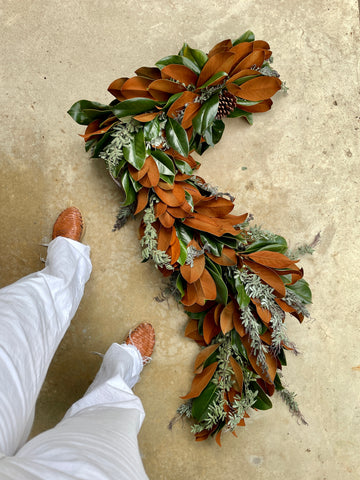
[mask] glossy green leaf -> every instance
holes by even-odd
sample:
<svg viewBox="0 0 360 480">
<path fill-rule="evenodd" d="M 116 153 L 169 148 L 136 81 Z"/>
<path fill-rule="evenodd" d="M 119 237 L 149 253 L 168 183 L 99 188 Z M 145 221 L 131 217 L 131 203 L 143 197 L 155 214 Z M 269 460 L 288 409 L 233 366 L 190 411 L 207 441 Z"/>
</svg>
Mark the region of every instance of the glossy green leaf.
<svg viewBox="0 0 360 480">
<path fill-rule="evenodd" d="M 236 292 L 237 290 L 237 301 L 241 310 L 245 308 L 249 305 L 250 301 L 250 297 L 246 294 L 245 288 L 239 277 L 234 277 Z"/>
<path fill-rule="evenodd" d="M 132 184 L 128 170 L 126 170 L 122 175 L 121 179 L 121 183 L 124 190 L 126 196 L 125 200 L 122 204 L 122 206 L 126 206 L 132 204 L 136 199 L 136 193 L 132 185 Z"/>
<path fill-rule="evenodd" d="M 216 263 L 215 265 L 208 257 L 206 257 L 206 267 L 209 272 L 214 280 L 217 290 L 217 294 L 216 301 L 225 305 L 227 304 L 228 296 L 228 290 L 226 285 L 221 275 L 216 267 Z"/>
<path fill-rule="evenodd" d="M 209 406 L 215 399 L 217 387 L 215 384 L 210 381 L 210 382 L 205 388 L 202 392 L 197 398 L 193 399 L 192 406 L 192 415 L 194 419 L 200 422 L 206 418 Z"/>
<path fill-rule="evenodd" d="M 144 133 L 143 128 L 136 133 L 136 134 L 131 141 L 129 147 L 124 147 L 123 150 L 124 156 L 128 163 L 129 163 L 139 171 L 144 165 L 146 157 L 146 150 L 145 146 Z"/>
<path fill-rule="evenodd" d="M 237 105 L 250 106 L 256 105 L 257 104 L 261 102 L 259 101 L 253 101 L 237 98 Z"/>
<path fill-rule="evenodd" d="M 253 75 L 241 77 L 237 79 L 232 82 L 233 83 L 239 86 L 247 82 L 248 81 L 260 76 L 263 76 L 261 75 L 257 75 L 255 74 Z"/>
<path fill-rule="evenodd" d="M 189 145 L 188 138 L 186 132 L 182 126 L 175 120 L 169 118 L 166 124 L 166 140 L 169 146 L 171 147 L 183 156 L 188 158 L 189 152 Z"/>
<path fill-rule="evenodd" d="M 287 364 L 285 352 L 283 348 L 280 348 L 280 351 L 277 356 L 281 364 L 281 365 L 286 366 Z"/>
<path fill-rule="evenodd" d="M 202 89 L 206 88 L 214 82 L 222 78 L 223 77 L 228 77 L 228 75 L 226 72 L 222 71 L 216 73 L 202 85 L 198 88 Z M 234 81 L 233 83 L 235 83 Z"/>
<path fill-rule="evenodd" d="M 208 100 L 204 103 L 197 114 L 193 120 L 193 125 L 194 129 L 198 134 L 202 135 L 205 131 L 214 121 L 218 110 L 219 100 L 219 95 L 215 94 Z"/>
<path fill-rule="evenodd" d="M 187 58 L 198 65 L 201 70 L 209 58 L 208 57 L 203 51 L 195 49 L 190 48 L 185 42 L 182 48 L 178 54 Z"/>
<path fill-rule="evenodd" d="M 112 129 L 111 129 L 103 135 L 97 143 L 92 154 L 93 159 L 94 158 L 99 158 L 100 153 L 104 150 L 104 149 L 112 140 Z"/>
<path fill-rule="evenodd" d="M 237 108 L 227 116 L 230 118 L 243 117 L 247 120 L 250 125 L 253 125 L 253 116 L 251 112 L 247 112 L 243 110 Z"/>
<path fill-rule="evenodd" d="M 241 355 L 242 357 L 248 361 L 248 358 L 246 350 L 237 331 L 234 328 L 231 332 L 231 342 L 234 349 L 236 349 L 237 353 Z"/>
<path fill-rule="evenodd" d="M 160 122 L 158 117 L 157 117 L 152 120 L 144 125 L 144 137 L 146 141 L 150 142 L 154 140 L 154 138 L 160 137 L 159 136 L 161 131 Z"/>
<path fill-rule="evenodd" d="M 176 160 L 176 159 L 174 160 L 177 168 L 180 172 L 184 174 L 191 175 L 193 174 L 193 170 L 188 163 L 182 160 Z"/>
<path fill-rule="evenodd" d="M 240 43 L 248 42 L 252 42 L 255 40 L 255 36 L 253 32 L 249 30 L 248 30 L 237 39 L 233 42 L 233 46 L 234 46 Z"/>
<path fill-rule="evenodd" d="M 285 253 L 288 248 L 285 238 L 276 235 L 275 239 L 269 240 L 258 240 L 251 244 L 250 246 L 246 248 L 245 253 L 252 253 L 256 251 L 266 250 L 275 251 L 281 253 Z"/>
<path fill-rule="evenodd" d="M 190 193 L 186 191 L 185 192 L 185 198 L 187 202 L 191 207 L 191 211 L 193 212 L 194 210 L 194 206 L 193 199 Z"/>
<path fill-rule="evenodd" d="M 201 233 L 200 236 L 201 242 L 208 247 L 210 251 L 213 255 L 220 256 L 222 253 L 223 248 L 223 244 L 219 240 L 218 238 L 211 235 L 212 234 Z"/>
<path fill-rule="evenodd" d="M 136 115 L 142 113 L 147 112 L 153 109 L 156 105 L 160 105 L 162 103 L 151 99 L 141 98 L 132 98 L 123 101 L 119 103 L 112 107 L 112 112 L 116 117 L 120 118 L 128 116 Z"/>
<path fill-rule="evenodd" d="M 101 104 L 97 102 L 93 102 L 86 100 L 80 100 L 72 105 L 72 106 L 67 113 L 79 124 L 83 125 L 87 125 L 98 118 L 102 118 L 109 115 L 113 109 L 108 105 Z"/>
<path fill-rule="evenodd" d="M 198 74 L 200 74 L 200 70 L 199 66 L 195 62 L 184 56 L 176 55 L 171 55 L 163 58 L 157 62 L 156 61 L 156 66 L 160 69 L 161 69 L 166 66 L 172 64 L 179 64 L 184 65 L 191 69 L 193 71 Z"/>
<path fill-rule="evenodd" d="M 277 391 L 281 391 L 285 389 L 284 388 L 282 385 L 281 380 L 278 374 L 276 374 L 275 377 L 274 382 L 275 388 Z"/>
<path fill-rule="evenodd" d="M 181 299 L 184 296 L 185 292 L 183 283 L 181 275 L 179 274 L 176 281 L 176 287 L 179 292 L 181 296 Z"/>
<path fill-rule="evenodd" d="M 260 410 L 266 410 L 272 408 L 272 403 L 271 401 L 264 391 L 258 384 L 259 383 L 253 381 L 249 383 L 249 387 L 253 392 L 257 392 L 256 402 L 252 405 L 252 408 L 256 408 Z"/>
<path fill-rule="evenodd" d="M 312 294 L 309 285 L 304 279 L 299 279 L 295 284 L 291 285 L 287 285 L 286 288 L 292 290 L 305 304 L 312 303 Z"/>
</svg>

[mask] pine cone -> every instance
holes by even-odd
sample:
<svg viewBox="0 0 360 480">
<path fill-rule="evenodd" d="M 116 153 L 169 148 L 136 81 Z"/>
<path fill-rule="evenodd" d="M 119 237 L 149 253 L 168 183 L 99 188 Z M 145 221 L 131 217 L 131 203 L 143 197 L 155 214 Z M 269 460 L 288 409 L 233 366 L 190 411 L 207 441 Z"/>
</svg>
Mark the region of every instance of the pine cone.
<svg viewBox="0 0 360 480">
<path fill-rule="evenodd" d="M 237 104 L 236 97 L 228 91 L 224 91 L 220 96 L 219 98 L 219 102 L 218 111 L 216 117 L 216 119 L 220 119 L 227 116 L 228 115 L 234 110 Z"/>
</svg>

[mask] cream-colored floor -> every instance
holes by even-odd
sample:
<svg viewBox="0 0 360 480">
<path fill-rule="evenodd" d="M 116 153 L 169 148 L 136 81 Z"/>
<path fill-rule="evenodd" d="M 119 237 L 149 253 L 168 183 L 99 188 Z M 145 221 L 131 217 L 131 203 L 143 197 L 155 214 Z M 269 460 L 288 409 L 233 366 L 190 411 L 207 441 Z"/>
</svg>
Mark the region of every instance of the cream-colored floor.
<svg viewBox="0 0 360 480">
<path fill-rule="evenodd" d="M 147 415 L 139 439 L 144 464 L 151 480 L 186 480 L 195 478 L 329 480 L 359 478 L 359 346 L 359 89 L 357 65 L 359 49 L 358 1 L 354 0 L 281 0 L 167 1 L 133 0 L 73 1 L 11 0 L 1 2 L 1 92 L 2 110 L 0 169 L 0 287 L 43 267 L 39 258 L 47 253 L 39 244 L 48 239 L 54 220 L 61 209 L 75 203 L 84 213 L 87 225 L 86 241 L 92 248 L 93 272 L 79 310 L 54 359 L 38 402 L 34 434 L 56 424 L 71 404 L 85 392 L 101 360 L 90 351 L 103 351 L 114 341 L 122 338 L 131 326 L 142 320 L 153 322 L 158 336 L 153 363 L 145 370 L 135 392 L 142 398 Z M 238 119 L 227 120 L 223 141 L 203 156 L 201 173 L 207 180 L 236 196 L 237 213 L 252 212 L 259 224 L 288 238 L 292 246 L 310 240 L 321 230 L 322 240 L 314 256 L 302 262 L 314 293 L 310 319 L 300 326 L 289 318 L 289 333 L 303 355 L 290 358 L 285 373 L 290 388 L 298 392 L 297 399 L 310 426 L 300 426 L 277 397 L 271 411 L 254 413 L 246 428 L 239 429 L 237 438 L 225 435 L 221 450 L 213 441 L 194 443 L 188 424 L 177 423 L 171 433 L 166 426 L 190 385 L 197 346 L 183 337 L 186 316 L 173 300 L 159 304 L 153 300 L 164 284 L 161 276 L 150 263 L 141 265 L 136 221 L 131 221 L 119 232 L 111 232 L 121 196 L 99 160 L 89 159 L 77 134 L 84 132 L 65 112 L 75 101 L 82 98 L 107 103 L 111 98 L 106 89 L 111 81 L 178 51 L 184 41 L 204 51 L 226 37 L 234 39 L 249 28 L 260 38 L 271 42 L 276 67 L 289 88 L 288 95 L 277 93 L 271 112 L 255 115 L 253 127 Z"/>
</svg>

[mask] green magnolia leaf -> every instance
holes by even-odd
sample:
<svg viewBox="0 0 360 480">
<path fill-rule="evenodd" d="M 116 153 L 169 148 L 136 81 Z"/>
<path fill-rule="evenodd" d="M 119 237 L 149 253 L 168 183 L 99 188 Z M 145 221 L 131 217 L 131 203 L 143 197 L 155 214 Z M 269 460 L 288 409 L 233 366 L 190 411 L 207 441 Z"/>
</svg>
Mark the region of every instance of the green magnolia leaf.
<svg viewBox="0 0 360 480">
<path fill-rule="evenodd" d="M 239 86 L 247 82 L 248 81 L 260 76 L 263 76 L 261 75 L 257 75 L 255 74 L 253 75 L 241 77 L 237 79 L 232 82 L 233 83 Z"/>
<path fill-rule="evenodd" d="M 129 147 L 124 147 L 123 150 L 124 156 L 128 163 L 129 163 L 139 171 L 144 165 L 146 157 L 146 150 L 145 146 L 144 133 L 143 129 L 139 130 L 131 141 Z"/>
<path fill-rule="evenodd" d="M 252 253 L 257 251 L 266 250 L 275 251 L 281 253 L 285 253 L 288 248 L 285 238 L 280 236 L 276 236 L 274 240 L 258 240 L 251 244 L 250 246 L 246 248 L 245 253 Z"/>
<path fill-rule="evenodd" d="M 285 353 L 284 349 L 282 348 L 281 347 L 280 351 L 277 356 L 281 364 L 281 365 L 286 366 L 287 364 Z"/>
<path fill-rule="evenodd" d="M 180 172 L 184 174 L 191 175 L 193 174 L 193 170 L 188 163 L 182 160 L 176 160 L 175 158 L 175 163 L 177 168 Z"/>
<path fill-rule="evenodd" d="M 253 117 L 252 113 L 248 112 L 245 111 L 238 108 L 237 108 L 227 116 L 230 118 L 242 117 L 246 118 L 246 119 L 250 125 L 253 125 Z"/>
<path fill-rule="evenodd" d="M 128 170 L 124 170 L 126 171 L 122 174 L 121 181 L 121 183 L 124 190 L 126 196 L 125 200 L 122 204 L 122 206 L 126 206 L 132 204 L 136 199 L 136 193 L 132 185 L 132 184 Z"/>
<path fill-rule="evenodd" d="M 245 288 L 239 277 L 234 277 L 236 292 L 237 290 L 237 301 L 241 310 L 248 306 L 250 302 L 250 298 L 246 293 Z"/>
<path fill-rule="evenodd" d="M 187 58 L 193 62 L 197 64 L 200 69 L 201 70 L 207 61 L 208 57 L 203 51 L 195 49 L 190 48 L 185 42 L 182 48 L 178 54 Z"/>
<path fill-rule="evenodd" d="M 234 328 L 231 332 L 231 340 L 232 346 L 236 348 L 237 353 L 241 355 L 242 357 L 248 361 L 248 358 L 246 350 L 241 340 L 240 336 Z"/>
<path fill-rule="evenodd" d="M 134 115 L 150 111 L 157 105 L 162 103 L 151 99 L 141 98 L 131 98 L 133 99 L 128 99 L 121 102 L 112 107 L 112 112 L 116 117 L 120 118 Z"/>
<path fill-rule="evenodd" d="M 200 237 L 201 241 L 204 246 L 206 245 L 210 250 L 210 253 L 217 256 L 221 256 L 223 248 L 223 245 L 220 240 L 210 234 L 202 233 L 201 232 Z"/>
<path fill-rule="evenodd" d="M 204 103 L 197 114 L 193 120 L 193 125 L 194 129 L 199 135 L 203 135 L 205 131 L 214 121 L 218 110 L 219 100 L 219 95 L 217 94 L 212 96 L 209 100 Z"/>
<path fill-rule="evenodd" d="M 111 142 L 112 138 L 111 133 L 112 135 L 112 129 L 111 129 L 103 135 L 97 143 L 92 154 L 92 157 L 95 158 L 99 158 L 99 155 L 110 142 Z"/>
<path fill-rule="evenodd" d="M 176 281 L 176 287 L 179 292 L 181 296 L 181 299 L 184 296 L 185 292 L 181 275 L 179 274 Z"/>
<path fill-rule="evenodd" d="M 111 107 L 108 105 L 101 104 L 97 102 L 93 102 L 86 100 L 80 100 L 72 105 L 72 106 L 67 113 L 79 124 L 83 125 L 87 125 L 98 118 L 102 118 L 109 115 L 112 111 Z"/>
<path fill-rule="evenodd" d="M 207 87 L 217 80 L 218 80 L 223 77 L 228 77 L 228 75 L 226 72 L 222 71 L 220 72 L 218 72 L 215 74 L 208 80 L 202 85 L 198 88 L 203 89 Z M 249 77 L 252 78 L 254 77 Z M 234 81 L 233 83 L 235 83 Z"/>
<path fill-rule="evenodd" d="M 188 157 L 189 153 L 189 145 L 188 138 L 186 132 L 182 126 L 176 121 L 170 118 L 169 118 L 166 124 L 166 140 L 170 147 L 171 147 L 185 157 Z"/>
<path fill-rule="evenodd" d="M 191 207 L 191 210 L 193 213 L 194 209 L 194 204 L 193 199 L 190 193 L 186 191 L 185 192 L 185 198 L 187 202 Z"/>
<path fill-rule="evenodd" d="M 257 382 L 249 382 L 249 387 L 253 392 L 257 392 L 256 402 L 252 405 L 252 408 L 256 408 L 260 410 L 266 410 L 272 408 L 272 403 L 271 401 L 264 391 L 258 384 Z"/>
<path fill-rule="evenodd" d="M 250 106 L 256 105 L 257 104 L 261 102 L 259 101 L 254 101 L 246 100 L 241 98 L 237 98 L 237 105 Z"/>
<path fill-rule="evenodd" d="M 154 140 L 154 138 L 160 137 L 159 136 L 161 131 L 160 122 L 158 117 L 157 117 L 152 120 L 144 125 L 144 137 L 146 141 L 150 142 Z"/>
<path fill-rule="evenodd" d="M 312 294 L 309 285 L 304 279 L 299 279 L 295 284 L 291 285 L 287 285 L 286 288 L 292 290 L 305 304 L 312 303 Z"/>
<path fill-rule="evenodd" d="M 192 405 L 192 415 L 194 419 L 200 422 L 206 418 L 209 406 L 213 401 L 216 395 L 217 386 L 210 381 L 210 382 L 198 397 L 193 400 Z"/>
<path fill-rule="evenodd" d="M 281 380 L 278 374 L 276 374 L 275 377 L 274 381 L 275 389 L 278 391 L 284 390 L 284 387 L 282 385 Z"/>
<path fill-rule="evenodd" d="M 182 96 L 184 92 L 181 92 L 174 94 L 170 97 L 166 103 L 163 108 L 165 110 L 169 108 L 176 100 Z"/>
<path fill-rule="evenodd" d="M 216 301 L 225 305 L 227 304 L 228 296 L 228 289 L 222 277 L 217 268 L 217 265 L 213 262 L 206 256 L 206 267 L 213 279 L 216 285 L 217 290 L 217 294 Z M 221 272 L 221 266 L 220 269 Z"/>
<path fill-rule="evenodd" d="M 160 69 L 161 69 L 166 66 L 172 64 L 179 64 L 184 65 L 191 69 L 193 71 L 198 74 L 200 74 L 200 69 L 198 65 L 193 61 L 183 56 L 177 55 L 171 55 L 163 58 L 157 62 L 156 61 L 156 66 Z"/>
<path fill-rule="evenodd" d="M 255 40 L 255 36 L 253 32 L 249 30 L 248 30 L 237 39 L 233 42 L 233 46 L 234 46 L 240 43 L 248 42 L 252 42 Z"/>
</svg>

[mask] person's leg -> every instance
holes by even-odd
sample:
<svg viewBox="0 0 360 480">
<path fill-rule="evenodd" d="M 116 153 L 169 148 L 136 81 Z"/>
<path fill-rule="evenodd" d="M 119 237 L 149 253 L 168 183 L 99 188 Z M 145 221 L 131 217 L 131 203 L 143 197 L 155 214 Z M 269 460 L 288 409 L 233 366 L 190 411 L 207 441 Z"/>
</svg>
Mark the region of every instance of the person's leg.
<svg viewBox="0 0 360 480">
<path fill-rule="evenodd" d="M 91 265 L 89 254 L 89 247 L 71 239 L 57 237 L 49 245 L 45 269 L 30 275 L 0 290 L 0 452 L 6 455 L 13 455 L 25 440 L 31 427 L 36 399 L 55 351 L 77 309 L 83 294 L 84 286 L 90 275 Z"/>
<path fill-rule="evenodd" d="M 0 466 L 4 479 L 28 480 L 33 479 L 44 479 L 129 480 L 147 480 L 139 452 L 137 438 L 144 416 L 144 412 L 139 398 L 134 395 L 131 389 L 138 379 L 143 366 L 143 359 L 138 349 L 131 345 L 123 345 L 113 344 L 105 354 L 102 365 L 94 381 L 84 396 L 70 408 L 62 421 L 54 428 L 35 437 L 19 450 L 15 457 L 3 459 Z"/>
</svg>

